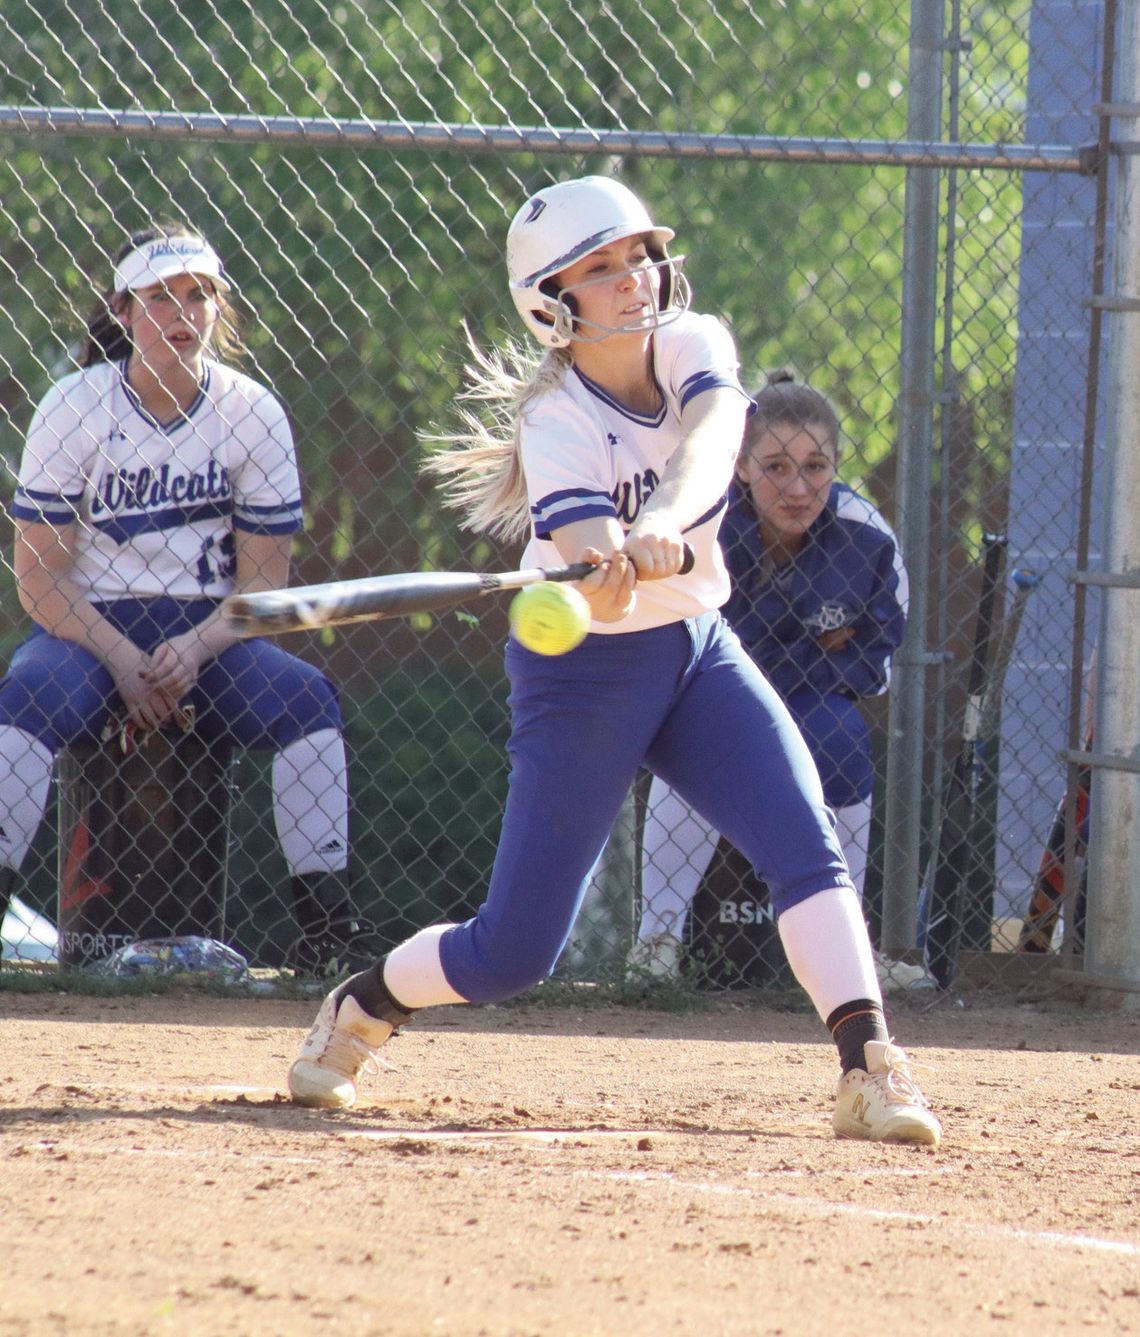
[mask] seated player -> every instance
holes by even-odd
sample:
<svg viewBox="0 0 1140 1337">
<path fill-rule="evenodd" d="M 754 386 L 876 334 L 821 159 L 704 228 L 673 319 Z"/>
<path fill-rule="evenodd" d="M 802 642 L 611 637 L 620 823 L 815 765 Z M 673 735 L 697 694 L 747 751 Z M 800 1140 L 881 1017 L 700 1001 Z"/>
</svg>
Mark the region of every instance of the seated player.
<svg viewBox="0 0 1140 1337">
<path fill-rule="evenodd" d="M 21 603 L 35 624 L 0 683 L 0 918 L 44 812 L 55 753 L 77 740 L 97 738 L 112 713 L 143 730 L 163 728 L 193 705 L 199 737 L 271 750 L 275 824 L 292 882 L 293 907 L 299 932 L 292 962 L 300 972 L 317 974 L 351 962 L 359 931 L 347 891 L 348 799 L 341 713 L 335 688 L 317 668 L 263 640 L 237 640 L 220 618 L 218 604 L 229 593 L 287 585 L 292 537 L 303 525 L 294 443 L 283 407 L 268 389 L 230 365 L 241 349 L 221 262 L 212 247 L 192 228 L 171 223 L 132 236 L 115 257 L 113 282 L 91 314 L 79 366 L 54 383 L 36 410 L 25 443 L 12 513 L 16 528 L 14 564 Z"/>
</svg>

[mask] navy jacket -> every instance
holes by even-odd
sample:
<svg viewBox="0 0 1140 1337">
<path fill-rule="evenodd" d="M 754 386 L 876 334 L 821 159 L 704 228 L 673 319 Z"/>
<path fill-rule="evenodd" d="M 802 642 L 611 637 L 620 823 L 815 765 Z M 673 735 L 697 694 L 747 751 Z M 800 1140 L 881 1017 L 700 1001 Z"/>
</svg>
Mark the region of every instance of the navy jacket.
<svg viewBox="0 0 1140 1337">
<path fill-rule="evenodd" d="M 852 699 L 880 695 L 888 685 L 890 656 L 903 639 L 909 586 L 897 542 L 878 510 L 844 483 L 833 483 L 826 507 L 808 532 L 804 545 L 791 564 L 765 575 L 755 510 L 746 489 L 734 480 L 720 536 L 734 590 L 723 611 L 752 657 L 784 698 L 808 688 L 822 696 L 836 694 Z M 853 625 L 856 634 L 838 651 L 825 654 L 816 639 L 823 630 Z"/>
</svg>

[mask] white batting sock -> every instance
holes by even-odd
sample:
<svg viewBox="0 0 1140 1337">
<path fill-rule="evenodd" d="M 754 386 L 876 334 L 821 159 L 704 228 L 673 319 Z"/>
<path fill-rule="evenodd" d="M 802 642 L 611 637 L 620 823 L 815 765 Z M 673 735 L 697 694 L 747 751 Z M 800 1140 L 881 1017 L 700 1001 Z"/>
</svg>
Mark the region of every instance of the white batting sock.
<svg viewBox="0 0 1140 1337">
<path fill-rule="evenodd" d="M 454 925 L 444 924 L 423 929 L 389 953 L 385 960 L 383 982 L 393 998 L 406 1008 L 413 1009 L 436 1005 L 461 1003 L 469 1001 L 454 990 L 444 974 L 439 953 L 440 938 Z"/>
<path fill-rule="evenodd" d="M 820 892 L 782 912 L 778 920 L 778 930 L 788 961 L 797 980 L 808 994 L 820 1017 L 825 1021 L 839 1007 L 856 999 L 866 999 L 881 1004 L 882 998 L 870 942 L 859 899 L 850 888 L 835 888 Z"/>
<path fill-rule="evenodd" d="M 52 754 L 41 742 L 25 731 L 10 725 L 0 725 L 0 865 L 18 870 L 22 865 L 42 819 L 48 798 L 53 764 Z"/>
<path fill-rule="evenodd" d="M 869 798 L 848 806 L 833 809 L 836 822 L 836 832 L 842 847 L 852 881 L 861 900 L 863 895 L 868 857 L 873 801 Z"/>
<path fill-rule="evenodd" d="M 719 841 L 719 835 L 658 777 L 653 778 L 648 800 L 642 842 L 642 913 L 638 936 L 642 941 L 661 933 L 667 933 L 678 939 L 682 937 L 686 915 Z"/>
<path fill-rule="evenodd" d="M 290 875 L 343 871 L 348 861 L 348 801 L 345 746 L 339 730 L 328 728 L 303 737 L 284 747 L 273 760 L 272 775 L 275 826 Z"/>
</svg>

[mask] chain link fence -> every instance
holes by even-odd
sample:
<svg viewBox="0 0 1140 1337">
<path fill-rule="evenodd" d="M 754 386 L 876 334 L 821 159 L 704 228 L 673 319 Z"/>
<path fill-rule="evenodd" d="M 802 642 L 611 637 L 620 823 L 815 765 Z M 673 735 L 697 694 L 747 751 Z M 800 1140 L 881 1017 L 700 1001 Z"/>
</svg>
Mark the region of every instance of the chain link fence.
<svg viewBox="0 0 1140 1337">
<path fill-rule="evenodd" d="M 911 51 L 912 7 L 890 0 L 784 7 L 735 3 L 434 6 L 411 0 L 95 4 L 11 0 L 0 16 L 0 447 L 5 463 L 4 499 L 20 520 L 16 479 L 34 407 L 82 358 L 85 322 L 126 239 L 162 218 L 190 222 L 222 257 L 245 333 L 245 371 L 285 405 L 296 444 L 306 520 L 292 540 L 292 584 L 432 568 L 508 569 L 520 553 L 459 529 L 419 470 L 422 434 L 448 426 L 470 335 L 483 346 L 517 334 L 501 260 L 507 220 L 527 193 L 551 178 L 616 172 L 676 231 L 699 309 L 720 314 L 733 329 L 749 389 L 784 367 L 828 398 L 841 424 L 838 477 L 897 524 L 904 339 L 928 341 L 934 361 L 922 550 L 903 552 L 925 616 L 920 859 L 929 857 L 946 771 L 961 732 L 985 532 L 1009 534 L 1008 567 L 1033 567 L 1053 584 L 1028 604 L 1010 674 L 1049 658 L 1054 692 L 1007 696 L 987 747 L 969 875 L 974 916 L 965 946 L 1016 972 L 1016 941 L 1065 776 L 1055 710 L 1071 679 L 1071 553 L 1079 450 L 1019 465 L 1018 441 L 1060 442 L 1062 419 L 1078 444 L 1088 376 L 1086 294 L 1095 212 L 1079 149 L 1095 139 L 1100 11 L 1074 28 L 1069 4 L 937 5 L 944 36 L 936 51 Z M 319 933 L 297 887 L 274 744 L 220 752 L 190 733 L 148 744 L 103 721 L 76 745 L 36 736 L 54 764 L 42 822 L 32 817 L 36 749 L 20 754 L 9 724 L 0 823 L 23 858 L 8 857 L 4 960 L 95 959 L 113 943 L 98 906 L 118 902 L 122 935 L 191 932 L 222 939 L 266 971 L 294 966 L 297 942 Z M 505 600 L 281 640 L 337 687 L 347 748 L 352 912 L 376 945 L 391 944 L 419 926 L 474 913 L 489 878 L 506 780 Z M 727 849 L 684 854 L 700 893 L 682 937 L 695 982 L 714 988 L 785 981 L 763 890 Z M 572 978 L 616 979 L 634 970 L 649 779 L 644 777 L 597 871 L 562 968 Z M 875 690 L 857 701 L 873 758 L 864 906 L 878 939 L 888 858 L 889 694 Z M 905 290 L 918 241 L 907 208 L 908 182 L 923 171 L 937 181 L 930 329 L 906 329 Z M 933 61 L 941 91 L 941 143 L 914 143 L 908 88 L 920 60 Z M 0 652 L 8 663 L 33 626 L 7 557 L 1 574 Z M 1043 333 L 1061 350 L 1046 381 L 1019 380 Z M 1044 272 L 1026 270 L 1027 219 L 1048 226 Z M 891 944 L 900 983 L 921 976 L 917 941 Z M 1035 497 L 1030 523 L 1013 524 L 1010 483 Z M 318 808 L 329 781 L 307 776 Z M 151 487 L 151 509 L 172 504 Z"/>
</svg>

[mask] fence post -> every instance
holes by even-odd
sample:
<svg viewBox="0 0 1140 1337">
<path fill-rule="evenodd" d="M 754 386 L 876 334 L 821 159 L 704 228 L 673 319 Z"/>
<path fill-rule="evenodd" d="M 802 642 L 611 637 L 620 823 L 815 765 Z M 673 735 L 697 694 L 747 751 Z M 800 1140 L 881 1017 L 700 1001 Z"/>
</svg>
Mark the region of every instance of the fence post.
<svg viewBox="0 0 1140 1337">
<path fill-rule="evenodd" d="M 1089 885 L 1085 941 L 1084 971 L 1093 984 L 1120 982 L 1133 1003 L 1140 1004 L 1140 779 L 1135 767 L 1140 747 L 1140 622 L 1137 587 L 1107 586 L 1102 593 L 1096 680 L 1096 753 L 1106 758 L 1122 758 L 1124 766 L 1098 765 L 1093 768 L 1090 810 Z M 1106 473 L 1103 565 L 1106 572 L 1136 580 L 1140 567 L 1140 378 L 1135 374 L 1140 358 L 1140 176 L 1135 154 L 1140 148 L 1140 32 L 1136 0 L 1124 0 L 1120 5 L 1118 104 L 1125 110 L 1116 120 L 1112 140 L 1116 147 L 1112 282 L 1113 310 L 1108 359 L 1105 459 Z"/>
<path fill-rule="evenodd" d="M 940 176 L 937 168 L 911 167 L 906 172 L 905 217 L 896 488 L 896 524 L 910 579 L 909 621 L 905 639 L 895 658 L 888 710 L 887 775 L 881 947 L 890 955 L 915 946 L 921 847 L 927 618 L 929 508 L 933 423 Z M 934 142 L 941 137 L 944 0 L 915 0 L 911 15 L 907 134 L 911 140 Z"/>
</svg>

